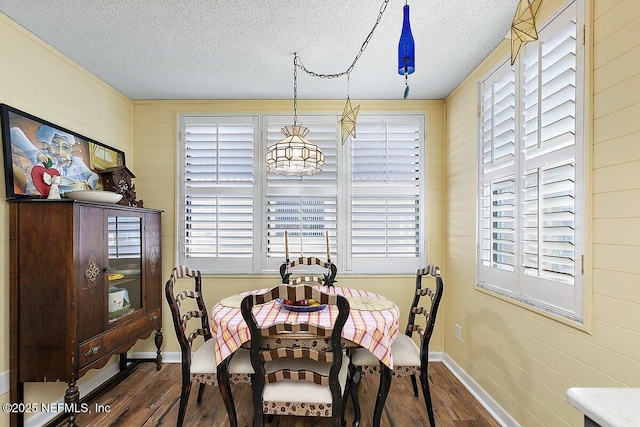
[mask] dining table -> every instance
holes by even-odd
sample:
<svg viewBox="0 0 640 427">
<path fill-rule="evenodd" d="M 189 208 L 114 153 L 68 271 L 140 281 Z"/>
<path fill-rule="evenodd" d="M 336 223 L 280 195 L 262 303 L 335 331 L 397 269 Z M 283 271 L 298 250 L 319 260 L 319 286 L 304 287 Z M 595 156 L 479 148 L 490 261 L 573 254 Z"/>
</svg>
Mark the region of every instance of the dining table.
<svg viewBox="0 0 640 427">
<path fill-rule="evenodd" d="M 329 294 L 334 293 L 345 296 L 350 303 L 350 314 L 342 330 L 343 346 L 348 347 L 359 347 L 366 348 L 379 360 L 381 378 L 374 411 L 373 426 L 378 427 L 391 382 L 391 374 L 393 367 L 393 356 L 391 352 L 391 345 L 399 333 L 399 308 L 394 302 L 374 292 L 352 288 L 317 285 L 319 289 Z M 226 371 L 230 357 L 241 347 L 247 347 L 250 340 L 250 331 L 241 314 L 240 305 L 243 298 L 250 294 L 257 294 L 265 292 L 272 288 L 262 288 L 241 293 L 224 298 L 212 307 L 210 314 L 212 334 L 216 341 L 215 354 L 218 363 L 219 378 L 229 378 Z M 254 308 L 254 315 L 259 325 L 265 325 L 282 322 L 306 321 L 330 328 L 337 314 L 337 307 L 329 306 L 317 311 L 291 311 L 277 301 L 271 302 Z M 229 387 L 229 403 L 223 394 L 230 418 L 236 418 Z M 234 419 L 230 423 L 235 426 Z"/>
</svg>

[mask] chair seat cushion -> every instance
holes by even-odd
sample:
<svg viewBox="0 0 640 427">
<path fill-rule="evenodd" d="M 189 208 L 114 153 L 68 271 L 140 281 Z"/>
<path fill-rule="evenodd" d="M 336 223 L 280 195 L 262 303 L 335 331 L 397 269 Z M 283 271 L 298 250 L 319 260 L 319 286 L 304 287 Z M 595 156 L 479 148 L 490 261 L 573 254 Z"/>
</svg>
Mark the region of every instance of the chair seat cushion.
<svg viewBox="0 0 640 427">
<path fill-rule="evenodd" d="M 196 374 L 205 373 L 210 373 L 215 374 L 217 371 L 217 364 L 215 354 L 215 339 L 209 339 L 200 346 L 196 352 L 192 353 L 192 358 L 190 370 L 191 372 Z"/>
<path fill-rule="evenodd" d="M 391 350 L 393 357 L 394 369 L 398 367 L 415 366 L 420 367 L 420 350 L 414 341 L 406 335 L 401 334 L 392 342 Z M 351 363 L 356 366 L 379 366 L 379 360 L 370 352 L 366 349 L 362 348 L 357 348 L 352 351 Z"/>
<path fill-rule="evenodd" d="M 190 372 L 191 381 L 213 385 L 217 385 L 217 365 L 215 355 L 215 339 L 210 339 L 202 344 L 196 352 L 192 353 L 192 360 Z M 251 382 L 250 376 L 254 373 L 250 360 L 249 349 L 240 348 L 234 354 L 229 365 L 229 381 L 234 384 Z"/>
<path fill-rule="evenodd" d="M 251 364 L 250 353 L 249 349 L 239 348 L 234 354 L 229 365 L 229 380 L 231 384 L 246 383 L 251 383 L 251 375 L 255 374 Z"/>
<path fill-rule="evenodd" d="M 394 362 L 394 366 L 420 366 L 420 350 L 413 339 L 401 333 L 394 341 L 391 348 Z"/>
<path fill-rule="evenodd" d="M 277 382 L 265 384 L 263 395 L 263 399 L 265 402 L 282 402 L 293 403 L 316 404 L 331 405 L 332 401 L 330 389 L 326 386 L 322 386 L 308 381 L 282 380 Z M 267 373 L 286 368 L 292 370 L 305 370 L 314 371 L 322 375 L 329 375 L 330 363 L 315 362 L 309 359 L 279 359 L 275 361 L 265 363 L 265 368 Z M 349 360 L 347 356 L 343 355 L 342 366 L 338 376 L 342 392 L 344 391 L 347 378 Z"/>
<path fill-rule="evenodd" d="M 243 348 L 239 348 L 233 355 L 231 361 L 229 365 L 229 374 L 253 374 L 254 372 L 251 362 L 250 357 L 250 350 Z"/>
</svg>

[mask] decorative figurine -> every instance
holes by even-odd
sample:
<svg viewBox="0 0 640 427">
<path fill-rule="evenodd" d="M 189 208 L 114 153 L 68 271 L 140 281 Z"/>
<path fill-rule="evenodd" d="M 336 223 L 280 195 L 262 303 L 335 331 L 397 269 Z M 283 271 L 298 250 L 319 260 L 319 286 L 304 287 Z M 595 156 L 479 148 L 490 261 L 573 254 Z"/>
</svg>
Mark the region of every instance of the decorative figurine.
<svg viewBox="0 0 640 427">
<path fill-rule="evenodd" d="M 43 181 L 48 185 L 50 185 L 49 193 L 48 194 L 47 199 L 61 199 L 61 197 L 59 189 L 59 185 L 61 181 L 61 177 L 58 175 L 51 175 L 46 172 L 43 175 Z"/>
</svg>

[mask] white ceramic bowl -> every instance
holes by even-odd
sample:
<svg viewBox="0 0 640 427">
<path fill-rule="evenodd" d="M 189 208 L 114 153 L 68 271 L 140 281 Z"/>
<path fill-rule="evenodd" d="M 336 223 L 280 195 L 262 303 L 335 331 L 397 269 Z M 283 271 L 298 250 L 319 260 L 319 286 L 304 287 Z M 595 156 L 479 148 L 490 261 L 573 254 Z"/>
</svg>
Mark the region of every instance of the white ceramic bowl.
<svg viewBox="0 0 640 427">
<path fill-rule="evenodd" d="M 86 190 L 76 190 L 64 193 L 65 197 L 73 200 L 84 201 L 100 202 L 105 203 L 118 203 L 124 195 L 108 191 Z"/>
</svg>

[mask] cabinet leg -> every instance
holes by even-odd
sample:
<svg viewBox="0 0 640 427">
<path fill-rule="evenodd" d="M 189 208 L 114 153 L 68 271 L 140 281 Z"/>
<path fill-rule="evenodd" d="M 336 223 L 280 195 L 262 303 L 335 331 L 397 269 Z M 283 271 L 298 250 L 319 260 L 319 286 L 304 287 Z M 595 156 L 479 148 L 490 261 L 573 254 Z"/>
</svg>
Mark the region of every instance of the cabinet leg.
<svg viewBox="0 0 640 427">
<path fill-rule="evenodd" d="M 155 338 L 155 344 L 157 349 L 156 364 L 156 369 L 158 372 L 161 368 L 162 360 L 161 352 L 161 348 L 163 341 L 163 336 L 160 328 L 156 331 Z"/>
<path fill-rule="evenodd" d="M 24 383 L 17 381 L 15 372 L 11 372 L 10 377 L 11 375 L 10 403 L 24 403 Z M 18 411 L 11 411 L 10 416 L 10 426 L 23 427 L 24 425 L 24 412 Z"/>
<path fill-rule="evenodd" d="M 119 356 L 119 368 L 120 372 L 125 371 L 127 368 L 129 360 L 128 357 L 127 353 L 121 353 Z"/>
<path fill-rule="evenodd" d="M 67 407 L 72 409 L 75 408 L 79 408 L 79 390 L 75 382 L 70 382 L 64 396 L 64 401 Z M 75 421 L 77 412 L 73 411 L 69 412 L 68 423 L 68 427 L 76 427 L 77 425 Z"/>
</svg>

